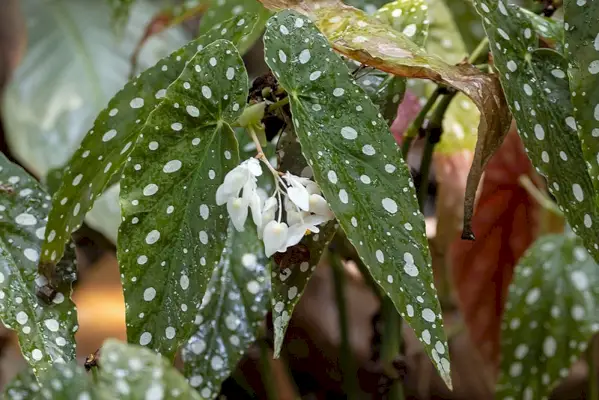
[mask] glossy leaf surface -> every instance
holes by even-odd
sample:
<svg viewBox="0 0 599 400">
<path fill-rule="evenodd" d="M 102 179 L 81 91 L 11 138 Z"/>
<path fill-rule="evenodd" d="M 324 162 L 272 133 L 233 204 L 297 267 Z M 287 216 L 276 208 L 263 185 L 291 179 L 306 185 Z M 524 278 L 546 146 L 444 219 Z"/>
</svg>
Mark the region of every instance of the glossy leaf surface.
<svg viewBox="0 0 599 400">
<path fill-rule="evenodd" d="M 131 161 L 127 164 L 121 184 L 121 206 L 124 219 L 119 232 L 118 256 L 123 277 L 129 342 L 147 345 L 171 358 L 181 343 L 187 341 L 193 332 L 196 307 L 200 303 L 214 268 L 219 262 L 227 234 L 228 216 L 224 206 L 215 206 L 215 193 L 227 172 L 238 165 L 238 143 L 230 126 L 242 113 L 248 93 L 248 76 L 242 61 L 235 47 L 228 41 L 218 40 L 197 53 L 189 62 L 179 78 L 168 88 L 161 104 L 152 112 L 141 133 L 139 144 L 131 154 Z"/>
<path fill-rule="evenodd" d="M 256 230 L 249 228 L 242 232 L 238 232 L 230 226 L 225 249 L 208 285 L 201 307 L 195 320 L 196 330 L 182 350 L 182 357 L 185 364 L 185 374 L 191 385 L 205 398 L 213 398 L 220 390 L 220 385 L 235 369 L 238 362 L 256 338 L 259 328 L 267 311 L 269 300 L 269 282 L 262 242 L 258 239 Z"/>
<path fill-rule="evenodd" d="M 136 345 L 128 345 L 109 338 L 104 344 L 101 350 L 101 367 L 99 373 L 99 390 L 109 399 L 173 399 L 177 398 L 195 400 L 202 400 L 201 396 L 187 383 L 185 379 L 169 361 L 152 351 Z"/>
<path fill-rule="evenodd" d="M 28 175 L 23 169 L 7 160 L 4 155 L 0 153 L 0 317 L 4 325 L 16 331 L 24 357 L 37 375 L 48 369 L 53 362 L 69 361 L 75 358 L 75 345 L 74 334 L 77 329 L 76 308 L 70 299 L 71 285 L 75 274 L 73 265 L 61 266 L 54 282 L 56 290 L 48 304 L 37 296 L 38 290 L 48 284 L 48 280 L 38 275 L 37 266 L 41 251 L 41 244 L 45 234 L 46 221 L 50 198 L 34 178 Z"/>
<path fill-rule="evenodd" d="M 221 37 L 238 43 L 241 38 L 252 32 L 257 17 L 247 14 L 242 14 L 235 18 L 227 21 L 220 26 L 178 50 L 141 74 L 126 85 L 120 92 L 116 94 L 105 109 L 98 115 L 93 128 L 83 140 L 81 146 L 72 157 L 65 174 L 63 183 L 54 197 L 52 210 L 49 217 L 49 231 L 55 231 L 54 241 L 46 241 L 43 246 L 44 254 L 56 252 L 57 257 L 53 260 L 43 254 L 42 262 L 53 263 L 61 258 L 62 248 L 69 238 L 71 233 L 80 225 L 86 213 L 92 206 L 97 196 L 106 189 L 114 174 L 121 170 L 136 145 L 146 120 L 155 107 L 163 101 L 167 88 L 182 72 L 186 62 L 201 48 Z"/>
<path fill-rule="evenodd" d="M 537 48 L 538 38 L 528 17 L 516 7 L 499 1 L 494 7 L 482 2 L 476 2 L 478 12 L 485 17 L 484 22 L 494 58 L 494 64 L 499 72 L 503 86 L 527 152 L 533 164 L 548 180 L 548 187 L 575 232 L 583 238 L 585 245 L 595 259 L 599 259 L 599 231 L 594 224 L 599 224 L 599 212 L 592 182 L 583 157 L 572 105 L 567 75 L 569 66 L 563 56 L 552 50 Z"/>
<path fill-rule="evenodd" d="M 449 364 L 439 305 L 433 285 L 429 251 L 427 246 L 423 218 L 419 211 L 409 172 L 381 114 L 350 76 L 347 67 L 335 53 L 310 20 L 297 12 L 283 11 L 269 20 L 265 37 L 266 61 L 289 95 L 294 127 L 302 147 L 302 151 L 313 171 L 314 177 L 348 237 L 357 250 L 373 277 L 390 297 L 400 313 L 413 328 L 445 380 L 449 381 Z M 356 111 L 348 114 L 348 108 Z"/>
<path fill-rule="evenodd" d="M 570 123 L 577 127 L 585 159 L 588 164 L 589 173 L 595 189 L 596 197 L 599 197 L 599 54 L 599 27 L 595 20 L 599 15 L 599 2 L 564 1 L 565 10 L 564 18 L 568 28 L 565 33 L 566 51 L 570 88 L 574 110 Z"/>
<path fill-rule="evenodd" d="M 397 31 L 401 32 L 412 40 L 417 46 L 424 47 L 428 34 L 428 26 L 429 22 L 428 13 L 428 6 L 426 0 L 397 0 L 381 7 L 373 16 L 382 22 L 387 24 Z"/>
<path fill-rule="evenodd" d="M 548 398 L 551 388 L 562 378 L 568 375 L 569 368 L 586 348 L 593 332 L 599 328 L 597 310 L 599 298 L 599 267 L 588 254 L 578 237 L 570 235 L 548 235 L 538 239 L 519 262 L 509 292 L 502 330 L 502 359 L 497 398 L 536 398 L 541 399 Z"/>
</svg>

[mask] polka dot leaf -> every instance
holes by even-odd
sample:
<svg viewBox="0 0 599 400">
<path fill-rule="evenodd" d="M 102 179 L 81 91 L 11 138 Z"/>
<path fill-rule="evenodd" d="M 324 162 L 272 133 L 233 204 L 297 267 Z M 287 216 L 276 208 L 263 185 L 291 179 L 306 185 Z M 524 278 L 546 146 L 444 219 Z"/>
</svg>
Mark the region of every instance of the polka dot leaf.
<svg viewBox="0 0 599 400">
<path fill-rule="evenodd" d="M 218 264 L 227 236 L 228 215 L 224 206 L 215 206 L 215 194 L 226 173 L 239 164 L 238 145 L 231 125 L 242 114 L 248 93 L 248 79 L 246 70 L 238 52 L 231 42 L 218 40 L 199 52 L 191 59 L 177 80 L 170 85 L 161 104 L 152 112 L 141 133 L 121 181 L 121 207 L 124 220 L 119 230 L 118 255 L 123 279 L 129 342 L 147 345 L 168 357 L 173 357 L 179 345 L 187 341 L 192 334 L 196 312 L 214 268 Z"/>
<path fill-rule="evenodd" d="M 324 251 L 333 237 L 338 227 L 337 221 L 330 221 L 325 224 L 318 226 L 321 232 L 304 236 L 298 246 L 287 250 L 278 263 L 274 259 L 270 264 L 272 287 L 271 291 L 272 313 L 274 336 L 274 356 L 279 357 L 288 325 L 294 309 L 301 297 L 307 284 L 320 260 Z M 288 121 L 287 128 L 282 134 L 278 142 L 278 169 L 282 171 L 288 171 L 295 175 L 309 177 L 312 173 L 302 152 L 302 148 L 296 136 L 292 122 Z"/>
<path fill-rule="evenodd" d="M 185 364 L 185 375 L 192 386 L 206 399 L 212 399 L 219 393 L 221 383 L 231 374 L 248 347 L 255 341 L 260 325 L 264 319 L 267 309 L 270 289 L 265 257 L 255 229 L 248 229 L 240 233 L 230 226 L 226 247 L 218 266 L 214 271 L 195 321 L 196 331 L 182 350 L 182 357 Z"/>
<path fill-rule="evenodd" d="M 568 60 L 568 71 L 572 101 L 574 108 L 570 120 L 571 124 L 577 127 L 585 160 L 588 164 L 589 172 L 595 191 L 599 195 L 599 27 L 596 22 L 599 17 L 599 3 L 595 1 L 577 0 L 579 1 L 565 1 L 564 19 L 567 27 L 565 33 L 566 51 L 565 55 Z"/>
<path fill-rule="evenodd" d="M 10 381 L 5 385 L 3 392 L 4 398 L 9 399 L 33 399 L 36 393 L 40 392 L 40 385 L 35 375 L 31 369 L 24 369 L 19 373 Z"/>
<path fill-rule="evenodd" d="M 79 149 L 75 152 L 68 165 L 61 185 L 54 197 L 49 217 L 48 230 L 56 233 L 44 243 L 41 261 L 53 265 L 62 257 L 64 244 L 70 239 L 70 234 L 78 228 L 99 195 L 113 183 L 113 175 L 119 173 L 137 144 L 137 140 L 146 120 L 155 107 L 163 101 L 167 88 L 182 72 L 186 62 L 202 47 L 217 39 L 222 38 L 238 43 L 241 38 L 251 33 L 257 20 L 256 16 L 249 14 L 240 14 L 176 51 L 136 77 L 111 99 L 108 105 L 97 117 L 93 127 L 83 140 Z"/>
<path fill-rule="evenodd" d="M 201 400 L 202 396 L 193 389 L 187 382 L 184 376 L 174 367 L 170 361 L 150 350 L 136 345 L 129 345 L 109 338 L 104 344 L 101 350 L 101 367 L 99 371 L 98 389 L 106 399 L 144 399 L 148 400 L 169 399 L 180 399 Z"/>
<path fill-rule="evenodd" d="M 323 5 L 306 1 L 294 2 L 287 0 L 262 0 L 270 9 L 294 8 L 303 13 L 308 13 L 320 30 L 338 52 L 360 62 L 395 75 L 411 78 L 427 79 L 453 88 L 466 94 L 476 105 L 481 113 L 475 154 L 467 181 L 464 211 L 464 237 L 472 238 L 471 221 L 476 191 L 483 171 L 488 161 L 502 142 L 510 126 L 511 118 L 499 81 L 496 76 L 482 72 L 470 64 L 450 65 L 435 56 L 429 54 L 403 34 L 398 33 L 391 27 L 364 13 L 335 0 L 329 0 Z"/>
<path fill-rule="evenodd" d="M 397 0 L 384 5 L 378 10 L 373 16 L 380 21 L 393 27 L 396 31 L 401 32 L 412 40 L 417 46 L 424 47 L 428 34 L 428 25 L 429 21 L 428 14 L 428 6 L 426 0 Z"/>
<path fill-rule="evenodd" d="M 563 378 L 569 374 L 569 368 L 585 350 L 588 342 L 598 327 L 599 277 L 599 267 L 588 254 L 579 238 L 572 234 L 564 235 L 547 235 L 537 240 L 519 261 L 508 295 L 501 333 L 502 358 L 496 398 L 507 399 L 547 399 L 552 388 Z"/>
<path fill-rule="evenodd" d="M 390 297 L 400 313 L 415 331 L 446 382 L 450 383 L 448 352 L 438 301 L 432 281 L 432 271 L 423 218 L 419 211 L 409 171 L 387 126 L 376 106 L 352 79 L 346 66 L 309 19 L 294 11 L 283 11 L 269 20 L 265 36 L 266 61 L 289 96 L 294 127 L 302 147 L 303 154 L 312 168 L 315 179 L 345 232 L 376 281 Z"/>
<path fill-rule="evenodd" d="M 539 40 L 527 15 L 517 7 L 499 1 L 494 8 L 482 2 L 476 3 L 477 11 L 484 16 L 484 23 L 493 54 L 495 67 L 499 72 L 504 89 L 528 155 L 536 169 L 548 179 L 548 187 L 575 233 L 579 234 L 595 259 L 599 261 L 599 232 L 594 225 L 599 222 L 599 211 L 592 181 L 589 175 L 583 155 L 575 121 L 567 75 L 568 69 L 567 63 L 563 56 L 552 50 L 537 47 Z"/>
<path fill-rule="evenodd" d="M 37 296 L 38 289 L 47 286 L 48 280 L 37 274 L 37 264 L 41 251 L 41 244 L 45 234 L 47 214 L 51 199 L 35 179 L 28 175 L 24 170 L 8 161 L 4 155 L 0 153 L 0 317 L 5 326 L 16 331 L 25 360 L 32 366 L 34 373 L 39 374 L 50 367 L 51 363 L 73 360 L 75 356 L 75 347 L 74 334 L 77 329 L 76 309 L 70 299 L 71 285 L 74 275 L 74 266 L 66 259 L 53 277 L 53 284 L 56 289 L 48 303 Z"/>
<path fill-rule="evenodd" d="M 213 0 L 204 14 L 203 13 L 198 33 L 203 34 L 219 28 L 223 22 L 244 13 L 249 13 L 257 17 L 255 27 L 252 31 L 241 38 L 237 47 L 241 54 L 245 53 L 255 42 L 261 35 L 264 29 L 264 25 L 271 14 L 258 0 Z"/>
<path fill-rule="evenodd" d="M 35 386 L 39 389 L 33 390 L 34 382 L 28 381 L 28 377 L 23 378 L 20 385 L 7 392 L 15 395 L 7 398 L 14 399 L 40 399 L 63 400 L 89 400 L 102 398 L 99 392 L 92 382 L 91 377 L 86 371 L 75 362 L 67 363 L 56 363 L 39 377 L 39 382 L 35 382 Z M 28 394 L 32 397 L 19 397 L 19 394 Z"/>
</svg>

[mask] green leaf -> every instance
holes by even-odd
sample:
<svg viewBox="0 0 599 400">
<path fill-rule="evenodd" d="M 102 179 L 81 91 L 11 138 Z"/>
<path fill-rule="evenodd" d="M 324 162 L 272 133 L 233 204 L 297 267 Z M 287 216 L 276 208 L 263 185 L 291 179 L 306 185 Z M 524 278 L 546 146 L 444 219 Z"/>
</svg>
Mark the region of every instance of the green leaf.
<svg viewBox="0 0 599 400">
<path fill-rule="evenodd" d="M 533 12 L 521 7 L 520 10 L 531 22 L 535 32 L 541 40 L 562 54 L 564 50 L 564 28 L 563 21 L 556 20 L 538 15 Z"/>
<path fill-rule="evenodd" d="M 373 16 L 380 21 L 391 26 L 396 31 L 401 32 L 412 40 L 417 46 L 424 47 L 428 34 L 428 25 L 429 21 L 428 14 L 428 6 L 425 0 L 397 0 L 381 7 Z"/>
<path fill-rule="evenodd" d="M 382 6 L 388 2 L 388 0 L 347 0 L 345 3 L 351 6 L 359 9 L 364 11 L 369 14 L 373 14 Z"/>
<path fill-rule="evenodd" d="M 390 27 L 358 10 L 344 5 L 339 0 L 331 0 L 322 6 L 306 3 L 296 3 L 290 0 L 262 0 L 270 9 L 295 8 L 304 13 L 308 13 L 324 35 L 338 52 L 363 63 L 398 76 L 426 79 L 452 87 L 466 94 L 477 106 L 481 113 L 476 149 L 467 182 L 465 200 L 463 237 L 470 239 L 474 237 L 471 226 L 476 190 L 485 167 L 490 158 L 501 144 L 510 126 L 511 118 L 499 81 L 496 76 L 483 73 L 469 63 L 456 66 L 448 65 L 440 59 L 428 54 L 402 34 L 395 31 Z"/>
<path fill-rule="evenodd" d="M 185 379 L 172 365 L 169 361 L 152 351 L 136 345 L 128 345 L 109 338 L 104 344 L 101 351 L 101 367 L 99 371 L 99 389 L 107 398 L 116 399 L 171 399 L 175 398 L 197 400 L 202 400 L 201 396 L 187 383 Z"/>
<path fill-rule="evenodd" d="M 56 400 L 73 400 L 71 399 L 84 400 L 99 399 L 94 386 L 89 376 L 86 371 L 74 362 L 67 363 L 69 364 L 56 363 L 47 371 L 41 376 L 39 380 L 42 387 L 41 392 L 41 398 Z"/>
<path fill-rule="evenodd" d="M 127 314 L 128 342 L 147 345 L 168 357 L 173 357 L 180 344 L 186 342 L 193 332 L 196 307 L 201 301 L 213 270 L 220 260 L 227 234 L 228 217 L 224 206 L 215 206 L 215 194 L 226 173 L 239 164 L 237 140 L 230 126 L 242 113 L 248 93 L 248 77 L 242 60 L 233 44 L 223 40 L 218 40 L 197 53 L 188 63 L 178 79 L 170 85 L 161 104 L 152 112 L 141 133 L 139 143 L 130 156 L 121 181 L 121 206 L 124 220 L 119 230 L 118 257 L 122 274 Z"/>
<path fill-rule="evenodd" d="M 599 193 L 599 100 L 599 28 L 595 20 L 599 15 L 599 2 L 585 2 L 582 6 L 573 1 L 564 1 L 565 11 L 564 17 L 565 22 L 569 27 L 565 33 L 566 51 L 566 56 L 568 60 L 568 73 L 570 80 L 570 89 L 574 108 L 573 119 L 569 121 L 577 127 L 583 152 L 595 190 L 597 197 Z"/>
<path fill-rule="evenodd" d="M 573 234 L 544 236 L 536 241 L 519 262 L 509 291 L 502 329 L 502 359 L 497 394 L 497 399 L 546 399 L 555 385 L 567 375 L 570 367 L 586 348 L 588 342 L 598 327 L 599 268 L 582 246 L 582 241 Z"/>
<path fill-rule="evenodd" d="M 214 0 L 202 17 L 198 33 L 203 34 L 212 29 L 220 27 L 223 22 L 238 15 L 243 12 L 258 16 L 255 26 L 252 32 L 241 38 L 237 47 L 242 55 L 249 49 L 262 34 L 266 22 L 272 13 L 268 10 L 257 0 Z"/>
<path fill-rule="evenodd" d="M 429 10 L 428 39 L 425 47 L 428 53 L 441 58 L 448 63 L 455 64 L 464 60 L 467 56 L 469 52 L 464 42 L 463 36 L 460 33 L 458 23 L 454 20 L 448 5 L 446 5 L 444 0 L 428 0 Z"/>
<path fill-rule="evenodd" d="M 54 197 L 48 225 L 49 232 L 55 232 L 54 240 L 44 242 L 42 260 L 46 263 L 55 263 L 62 256 L 62 248 L 69 238 L 71 233 L 82 223 L 84 216 L 93 204 L 96 197 L 106 189 L 114 174 L 120 171 L 138 142 L 141 130 L 145 128 L 145 121 L 158 104 L 162 103 L 167 88 L 181 73 L 187 60 L 191 59 L 198 49 L 210 43 L 221 36 L 236 43 L 244 36 L 252 32 L 257 17 L 248 14 L 241 14 L 178 50 L 141 74 L 130 82 L 109 102 L 108 107 L 99 114 L 92 129 L 84 139 L 80 148 L 76 151 L 68 165 L 62 185 Z"/>
<path fill-rule="evenodd" d="M 0 317 L 4 325 L 16 331 L 24 357 L 36 374 L 47 369 L 52 362 L 69 361 L 75 358 L 75 345 L 74 334 L 77 329 L 76 309 L 70 298 L 71 284 L 75 274 L 73 265 L 62 267 L 58 271 L 65 276 L 55 276 L 54 284 L 57 291 L 49 304 L 37 297 L 37 291 L 49 282 L 37 274 L 37 263 L 44 234 L 50 198 L 37 182 L 22 169 L 8 161 L 4 155 L 0 153 Z"/>
<path fill-rule="evenodd" d="M 8 383 L 4 389 L 4 398 L 9 399 L 35 399 L 37 394 L 41 389 L 35 375 L 31 369 L 26 369 L 21 372 Z"/>
<path fill-rule="evenodd" d="M 448 353 L 439 304 L 432 281 L 432 271 L 423 218 L 419 211 L 409 171 L 381 114 L 355 82 L 350 77 L 348 69 L 309 19 L 293 11 L 284 11 L 270 19 L 265 36 L 266 61 L 289 96 L 294 126 L 301 144 L 303 153 L 312 169 L 316 180 L 350 241 L 355 247 L 374 278 L 392 300 L 398 310 L 415 331 L 427 352 L 433 358 L 442 377 L 450 384 Z"/>
<path fill-rule="evenodd" d="M 406 88 L 406 79 L 401 77 L 397 77 L 378 70 L 375 70 L 365 74 L 357 73 L 356 83 L 364 90 L 374 104 L 377 105 L 387 123 L 391 124 L 397 115 L 397 110 L 400 103 L 404 96 Z M 347 63 L 349 68 L 357 68 L 360 64 L 352 61 Z"/>
<path fill-rule="evenodd" d="M 114 24 L 118 26 L 119 25 L 127 21 L 131 14 L 131 9 L 136 0 L 107 0 L 110 5 L 112 9 L 112 17 L 114 20 Z"/>
<path fill-rule="evenodd" d="M 567 76 L 568 66 L 564 57 L 552 50 L 536 48 L 538 41 L 529 19 L 517 6 L 505 5 L 500 0 L 494 10 L 484 3 L 477 3 L 477 9 L 484 17 L 485 28 L 490 41 L 495 67 L 500 73 L 503 86 L 527 152 L 534 165 L 548 180 L 548 187 L 575 232 L 583 238 L 585 245 L 595 259 L 599 261 L 599 230 L 592 225 L 599 223 L 599 216 L 593 185 L 582 156 L 581 145 L 573 119 L 574 111 L 572 106 Z"/>
<path fill-rule="evenodd" d="M 226 247 L 208 285 L 202 304 L 195 321 L 197 330 L 182 350 L 182 357 L 185 364 L 185 375 L 191 384 L 204 398 L 211 399 L 219 393 L 221 383 L 230 375 L 245 352 L 258 336 L 258 331 L 266 313 L 269 300 L 269 281 L 266 269 L 266 259 L 255 229 L 248 228 L 243 232 L 239 232 L 229 226 Z"/>
<path fill-rule="evenodd" d="M 430 5 L 431 7 L 430 12 L 432 17 L 435 9 L 434 4 L 442 3 L 452 14 L 451 18 L 456 26 L 466 47 L 467 52 L 471 52 L 476 48 L 479 43 L 485 36 L 485 33 L 480 18 L 473 5 L 472 0 L 432 0 Z M 430 25 L 429 30 L 431 37 L 434 23 L 434 19 Z M 433 52 L 432 54 L 438 54 Z"/>
<path fill-rule="evenodd" d="M 338 227 L 337 221 L 330 221 L 318 227 L 321 231 L 317 234 L 311 234 L 303 237 L 299 244 L 289 249 L 283 254 L 277 254 L 278 258 L 272 260 L 270 264 L 271 280 L 271 300 L 274 337 L 274 358 L 279 357 L 288 325 L 294 309 L 301 297 L 307 284 L 320 260 L 323 253 L 332 239 Z M 287 128 L 282 134 L 277 144 L 278 164 L 278 169 L 282 171 L 288 171 L 297 176 L 312 177 L 312 172 L 302 152 L 302 148 L 295 134 L 293 124 L 288 120 Z"/>
</svg>

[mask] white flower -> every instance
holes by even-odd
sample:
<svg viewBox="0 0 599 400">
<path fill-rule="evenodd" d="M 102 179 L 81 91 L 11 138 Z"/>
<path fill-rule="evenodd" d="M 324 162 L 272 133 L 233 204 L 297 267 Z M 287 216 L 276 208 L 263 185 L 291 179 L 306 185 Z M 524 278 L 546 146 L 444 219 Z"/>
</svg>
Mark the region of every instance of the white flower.
<svg viewBox="0 0 599 400">
<path fill-rule="evenodd" d="M 285 244 L 285 249 L 292 246 L 298 244 L 306 233 L 306 231 L 310 231 L 314 233 L 318 233 L 319 229 L 317 226 L 329 220 L 326 216 L 318 215 L 309 215 L 300 222 L 296 224 L 290 226 L 287 234 L 287 238 Z"/>
<path fill-rule="evenodd" d="M 277 252 L 283 252 L 286 250 L 287 246 L 286 247 L 287 236 L 289 229 L 286 223 L 280 223 L 273 220 L 268 223 L 265 227 L 263 232 L 265 249 L 265 254 L 268 258 Z"/>
<path fill-rule="evenodd" d="M 265 202 L 262 211 L 261 219 L 262 221 L 261 225 L 257 225 L 258 229 L 258 238 L 262 239 L 264 229 L 266 225 L 275 219 L 276 214 L 279 205 L 275 197 L 269 197 Z"/>
<path fill-rule="evenodd" d="M 283 178 L 287 181 L 288 186 L 287 191 L 288 198 L 299 208 L 304 211 L 309 211 L 309 198 L 310 194 L 305 186 L 310 180 L 306 178 L 302 178 L 291 174 L 288 172 Z"/>
<path fill-rule="evenodd" d="M 326 220 L 334 219 L 334 214 L 323 197 L 318 194 L 311 194 L 309 200 L 309 211 L 314 214 L 323 216 L 329 218 Z"/>
<path fill-rule="evenodd" d="M 234 226 L 239 231 L 243 231 L 248 213 L 248 206 L 251 210 L 253 220 L 257 227 L 262 227 L 262 202 L 257 191 L 256 177 L 262 175 L 262 170 L 259 161 L 251 157 L 229 172 L 225 177 L 224 182 L 218 188 L 216 194 L 216 199 L 217 205 L 227 204 L 227 210 Z M 243 188 L 243 193 L 241 197 L 238 195 Z"/>
</svg>

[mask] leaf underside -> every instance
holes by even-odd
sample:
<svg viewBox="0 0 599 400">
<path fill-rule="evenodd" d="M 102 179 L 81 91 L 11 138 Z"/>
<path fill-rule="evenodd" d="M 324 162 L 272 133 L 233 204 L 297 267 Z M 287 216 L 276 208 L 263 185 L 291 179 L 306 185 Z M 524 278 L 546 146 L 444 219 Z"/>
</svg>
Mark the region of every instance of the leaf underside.
<svg viewBox="0 0 599 400">
<path fill-rule="evenodd" d="M 502 361 L 496 399 L 534 398 L 547 399 L 550 391 L 560 379 L 568 375 L 570 367 L 586 349 L 587 345 L 598 325 L 597 302 L 599 298 L 599 267 L 588 254 L 578 237 L 571 235 L 548 235 L 537 240 L 520 261 L 510 287 L 502 329 Z"/>
<path fill-rule="evenodd" d="M 432 280 L 432 274 L 423 218 L 419 211 L 410 175 L 408 170 L 382 116 L 366 95 L 352 79 L 346 66 L 309 19 L 294 11 L 284 11 L 270 18 L 265 35 L 266 61 L 289 96 L 294 127 L 304 156 L 313 170 L 314 177 L 344 230 L 376 281 L 392 299 L 399 312 L 413 328 L 446 382 L 450 381 L 447 348 L 439 306 Z M 287 294 L 291 297 L 295 295 L 294 291 Z"/>
<path fill-rule="evenodd" d="M 118 257 L 123 279 L 129 342 L 147 345 L 168 357 L 173 357 L 180 344 L 188 340 L 192 333 L 197 310 L 214 268 L 219 262 L 226 238 L 228 216 L 224 206 L 215 206 L 215 194 L 226 173 L 239 163 L 237 140 L 230 125 L 242 114 L 248 92 L 247 72 L 237 51 L 231 42 L 219 40 L 204 48 L 191 59 L 178 79 L 169 87 L 161 104 L 152 112 L 140 135 L 139 144 L 131 154 L 121 182 L 121 207 L 124 220 L 119 229 Z"/>
</svg>

